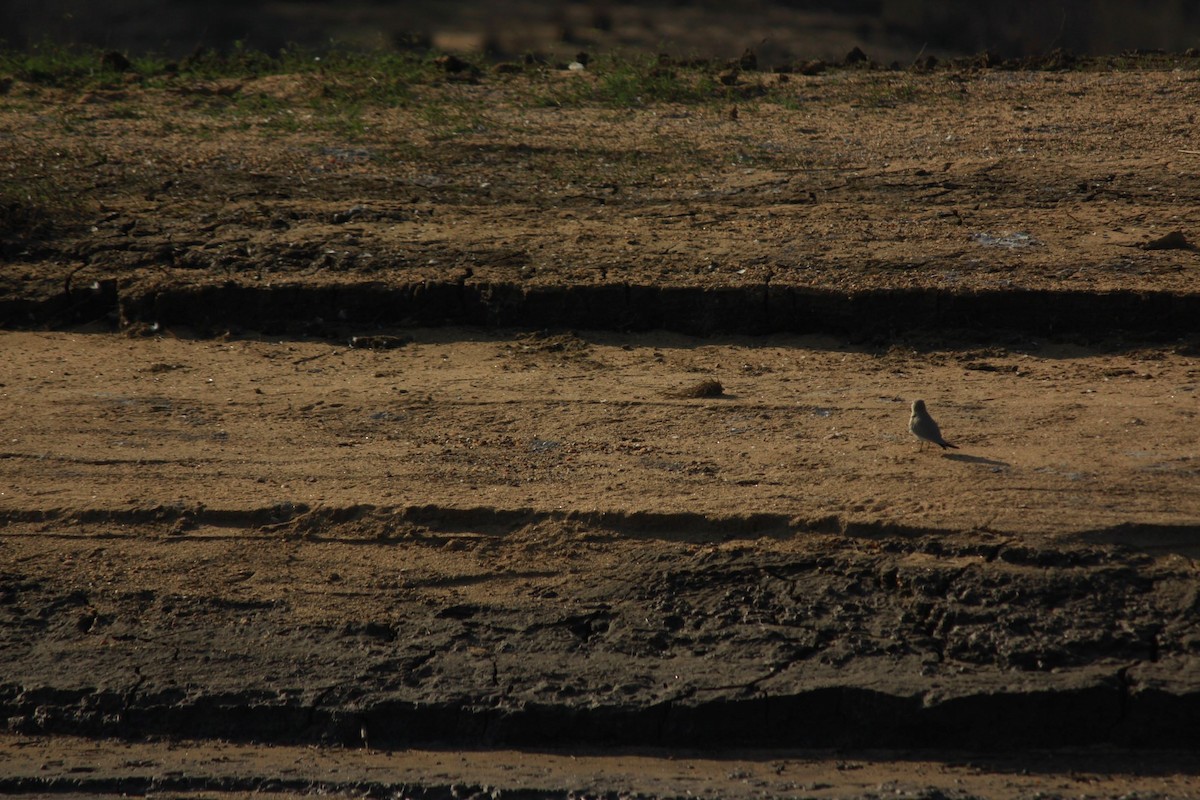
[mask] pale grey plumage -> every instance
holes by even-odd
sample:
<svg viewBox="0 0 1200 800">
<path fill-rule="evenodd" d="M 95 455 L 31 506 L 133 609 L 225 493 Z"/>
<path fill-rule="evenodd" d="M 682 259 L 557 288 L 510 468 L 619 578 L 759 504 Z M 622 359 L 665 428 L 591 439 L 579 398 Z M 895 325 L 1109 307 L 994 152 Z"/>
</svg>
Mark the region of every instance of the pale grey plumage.
<svg viewBox="0 0 1200 800">
<path fill-rule="evenodd" d="M 948 443 L 943 437 L 937 424 L 927 411 L 923 400 L 918 399 L 912 402 L 910 422 L 909 424 L 910 430 L 918 439 L 936 444 L 944 448 L 958 449 L 956 445 Z"/>
</svg>

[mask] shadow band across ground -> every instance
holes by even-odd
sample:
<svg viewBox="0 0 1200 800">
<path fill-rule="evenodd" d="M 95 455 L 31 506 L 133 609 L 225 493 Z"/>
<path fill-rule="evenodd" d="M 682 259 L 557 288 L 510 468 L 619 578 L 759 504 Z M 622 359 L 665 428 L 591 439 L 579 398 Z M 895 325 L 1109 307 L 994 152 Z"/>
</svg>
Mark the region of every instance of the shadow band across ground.
<svg viewBox="0 0 1200 800">
<path fill-rule="evenodd" d="M 279 283 L 269 286 L 241 283 L 123 285 L 109 279 L 53 296 L 0 299 L 0 326 L 11 328 L 65 326 L 109 317 L 125 325 L 190 326 L 204 332 L 234 328 L 321 336 L 345 328 L 409 325 L 456 325 L 633 331 L 659 329 L 694 335 L 716 334 L 819 333 L 858 336 L 914 331 L 937 332 L 1005 331 L 1042 336 L 1077 335 L 1100 338 L 1123 333 L 1149 338 L 1175 338 L 1195 333 L 1200 319 L 1199 293 L 1014 289 L 960 292 L 921 288 L 846 291 L 765 283 L 734 287 L 698 287 L 616 284 L 588 285 L 525 285 L 518 283 L 426 282 L 407 284 L 372 282 L 319 286 Z"/>
<path fill-rule="evenodd" d="M 1192 573 L 1182 558 L 1158 562 L 1132 545 L 1139 533 L 1190 537 L 1194 529 L 1097 532 L 1072 539 L 1014 538 L 990 533 L 820 526 L 772 515 L 722 518 L 675 514 L 565 513 L 429 506 L 391 508 L 157 509 L 9 514 L 0 545 L 25 554 L 0 570 L 0 631 L 7 652 L 0 678 L 0 714 L 13 733 L 139 738 L 150 736 L 363 746 L 426 746 L 967 747 L 985 749 L 1111 744 L 1182 748 L 1200 744 L 1200 684 L 1194 680 L 1194 597 L 1180 590 Z M 154 567 L 99 585 L 66 582 L 64 559 L 85 563 L 89 577 L 136 554 Z M 226 528 L 281 556 L 245 572 L 244 555 L 211 528 Z M 572 579 L 569 569 L 598 538 L 623 556 Z M 203 563 L 212 566 L 211 579 L 183 588 L 171 575 L 192 573 Z M 780 537 L 757 549 L 722 540 L 728 536 Z M 519 569 L 530 553 L 547 562 L 542 573 Z"/>
<path fill-rule="evenodd" d="M 766 512 L 730 515 L 711 515 L 695 512 L 667 512 L 604 510 L 587 511 L 435 505 L 383 506 L 364 504 L 336 507 L 288 503 L 256 508 L 212 508 L 185 504 L 123 509 L 13 509 L 0 512 L 0 525 L 19 523 L 63 523 L 68 527 L 81 524 L 123 526 L 152 524 L 193 526 L 200 525 L 241 530 L 252 536 L 288 534 L 314 539 L 350 541 L 333 536 L 344 523 L 360 522 L 371 531 L 368 541 L 385 542 L 419 528 L 426 536 L 469 531 L 499 537 L 528 526 L 547 523 L 573 524 L 627 538 L 659 538 L 667 540 L 698 542 L 744 538 L 801 536 L 807 534 L 831 534 L 850 537 L 911 539 L 951 535 L 956 531 L 904 525 L 885 521 L 856 522 L 832 514 L 813 518 Z M 1200 536 L 1199 525 L 1160 525 L 1123 523 L 1112 527 L 1076 532 L 1070 539 L 1082 542 L 1140 548 L 1162 546 L 1162 541 L 1194 543 Z M 1041 551 L 1034 561 L 1016 557 L 1013 553 L 1031 551 L 1018 546 L 981 542 L 970 551 L 991 560 L 1000 557 L 1009 562 L 1057 566 L 1075 565 L 1077 553 Z M 959 456 L 993 464 L 987 458 Z M 352 539 L 364 539 L 360 532 Z"/>
<path fill-rule="evenodd" d="M 786 695 L 664 701 L 649 705 L 506 704 L 466 698 L 430 703 L 388 700 L 327 705 L 255 689 L 224 695 L 170 690 L 155 692 L 116 692 L 95 688 L 65 689 L 0 686 L 0 707 L 14 732 L 132 738 L 159 736 L 221 739 L 235 742 L 314 743 L 361 746 L 365 730 L 372 746 L 486 746 L 523 747 L 599 745 L 689 747 L 903 747 L 1004 749 L 1112 744 L 1177 748 L 1200 745 L 1200 732 L 1193 722 L 1200 713 L 1200 691 L 1182 694 L 1147 689 L 1132 694 L 1117 678 L 1065 691 L 995 691 L 932 703 L 920 693 L 897 695 L 862 687 L 832 686 Z"/>
</svg>

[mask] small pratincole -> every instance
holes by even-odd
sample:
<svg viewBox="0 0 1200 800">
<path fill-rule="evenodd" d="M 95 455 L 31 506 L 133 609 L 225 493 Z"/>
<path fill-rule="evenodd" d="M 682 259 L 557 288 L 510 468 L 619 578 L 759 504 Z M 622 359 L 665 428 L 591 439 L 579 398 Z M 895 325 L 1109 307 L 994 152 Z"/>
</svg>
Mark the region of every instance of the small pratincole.
<svg viewBox="0 0 1200 800">
<path fill-rule="evenodd" d="M 943 437 L 937 424 L 927 411 L 923 400 L 918 399 L 912 402 L 909 427 L 911 432 L 923 443 L 927 441 L 945 448 L 958 449 L 956 445 L 948 443 Z"/>
</svg>

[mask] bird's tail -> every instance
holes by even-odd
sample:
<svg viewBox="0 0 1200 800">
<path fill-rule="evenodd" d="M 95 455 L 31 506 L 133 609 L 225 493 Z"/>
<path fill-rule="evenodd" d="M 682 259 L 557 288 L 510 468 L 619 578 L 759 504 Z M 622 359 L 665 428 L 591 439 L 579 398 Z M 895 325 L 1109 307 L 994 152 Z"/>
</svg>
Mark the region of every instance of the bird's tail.
<svg viewBox="0 0 1200 800">
<path fill-rule="evenodd" d="M 957 446 L 943 440 L 939 444 L 944 448 L 959 449 Z"/>
</svg>

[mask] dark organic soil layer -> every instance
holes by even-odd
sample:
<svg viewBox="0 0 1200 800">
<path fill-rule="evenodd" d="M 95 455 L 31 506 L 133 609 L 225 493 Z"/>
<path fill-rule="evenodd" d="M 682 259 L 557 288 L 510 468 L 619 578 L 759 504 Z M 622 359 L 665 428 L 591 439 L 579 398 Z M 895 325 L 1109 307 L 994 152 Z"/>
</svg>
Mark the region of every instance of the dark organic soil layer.
<svg viewBox="0 0 1200 800">
<path fill-rule="evenodd" d="M 712 288 L 629 285 L 573 286 L 426 282 L 395 286 L 377 282 L 315 287 L 299 283 L 266 287 L 228 282 L 210 285 L 121 290 L 113 280 L 41 300 L 18 298 L 0 302 L 0 317 L 13 327 L 61 326 L 106 320 L 132 328 L 185 326 L 209 335 L 249 329 L 270 333 L 339 337 L 346 331 L 368 331 L 379 327 L 449 325 L 514 328 L 643 331 L 658 329 L 694 335 L 730 334 L 821 333 L 854 338 L 903 336 L 913 334 L 961 337 L 1048 336 L 1095 340 L 1123 336 L 1148 342 L 1192 337 L 1200 332 L 1200 294 L 1146 291 L 997 290 L 956 293 L 927 289 L 884 289 L 856 292 L 770 285 Z"/>
<path fill-rule="evenodd" d="M 554 744 L 816 747 L 1053 747 L 1112 743 L 1180 747 L 1196 744 L 1200 695 L 1192 679 L 1195 591 L 1183 599 L 1171 594 L 1191 579 L 1190 564 L 1169 568 L 1129 549 L 990 536 L 858 530 L 829 534 L 780 518 L 718 520 L 427 508 L 275 511 L 275 519 L 172 510 L 8 521 L 7 549 L 26 563 L 49 545 L 66 560 L 139 558 L 156 570 L 125 591 L 79 589 L 35 568 L 0 575 L 8 653 L 0 710 L 15 732 L 131 737 L 159 736 L 356 745 L 365 733 L 377 745 L 542 746 Z M 289 554 L 275 566 L 257 563 L 253 580 L 260 585 L 283 579 L 274 571 L 321 566 L 321 551 L 349 542 L 384 563 L 407 563 L 412 567 L 390 582 L 346 571 L 328 597 L 350 594 L 380 611 L 424 584 L 417 565 L 422 550 L 509 565 L 466 579 L 483 589 L 455 602 L 403 603 L 395 611 L 333 623 L 315 618 L 304 582 L 269 599 L 242 597 L 237 584 L 203 598 L 166 587 L 194 562 L 237 564 L 245 547 Z M 575 579 L 549 554 L 515 564 L 518 553 L 553 549 L 574 550 L 587 579 Z M 523 600 L 485 588 L 514 580 L 527 584 Z M 587 552 L 618 551 L 622 557 L 589 567 Z"/>
</svg>

